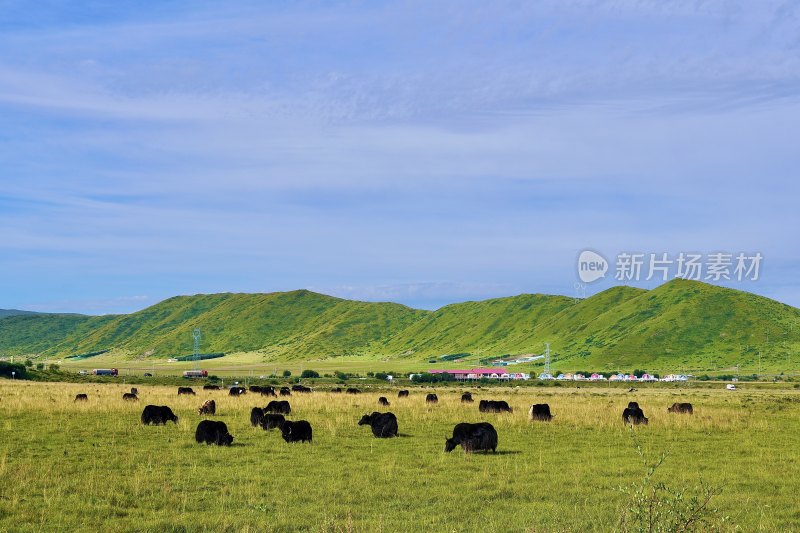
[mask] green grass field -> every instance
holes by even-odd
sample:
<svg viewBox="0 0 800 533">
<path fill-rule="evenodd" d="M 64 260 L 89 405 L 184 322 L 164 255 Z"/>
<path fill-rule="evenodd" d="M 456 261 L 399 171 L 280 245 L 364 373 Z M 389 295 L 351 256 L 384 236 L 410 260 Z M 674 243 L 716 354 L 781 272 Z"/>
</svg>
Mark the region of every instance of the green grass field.
<svg viewBox="0 0 800 533">
<path fill-rule="evenodd" d="M 224 391 L 199 391 L 196 397 L 177 397 L 175 387 L 139 386 L 141 400 L 137 405 L 121 401 L 122 385 L 41 383 L 0 380 L 1 437 L 0 442 L 0 531 L 619 531 L 621 515 L 632 508 L 631 498 L 618 489 L 642 482 L 646 470 L 635 450 L 632 434 L 619 420 L 627 401 L 637 399 L 651 422 L 635 430 L 635 437 L 651 462 L 669 452 L 652 481 L 693 492 L 700 482 L 723 490 L 709 504 L 719 511 L 710 518 L 723 529 L 785 531 L 800 528 L 800 393 L 795 390 L 678 390 L 650 389 L 631 394 L 617 388 L 472 390 L 475 399 L 506 399 L 516 409 L 513 414 L 479 414 L 476 404 L 460 404 L 460 388 L 436 388 L 440 404 L 428 407 L 424 402 L 425 389 L 413 389 L 410 399 L 397 400 L 395 390 L 373 391 L 355 397 L 323 392 L 291 396 L 292 419 L 309 419 L 314 429 L 314 444 L 285 444 L 278 433 L 249 427 L 249 409 L 267 402 L 258 395 L 230 399 Z M 466 455 L 459 449 L 447 455 L 443 451 L 444 439 L 457 421 L 492 421 L 499 433 L 498 453 Z M 236 440 L 230 449 L 195 444 L 198 405 L 206 398 L 216 398 L 219 412 L 213 419 L 225 421 Z M 377 409 L 379 395 L 387 395 L 401 427 L 399 439 L 375 440 L 367 427 L 356 426 L 359 416 Z M 142 408 L 147 404 L 170 405 L 180 418 L 179 424 L 146 428 L 138 422 Z M 556 417 L 551 424 L 527 421 L 528 405 L 549 402 Z M 676 401 L 693 402 L 694 416 L 668 414 L 665 408 Z M 71 401 L 78 391 L 90 394 L 86 405 Z"/>
</svg>

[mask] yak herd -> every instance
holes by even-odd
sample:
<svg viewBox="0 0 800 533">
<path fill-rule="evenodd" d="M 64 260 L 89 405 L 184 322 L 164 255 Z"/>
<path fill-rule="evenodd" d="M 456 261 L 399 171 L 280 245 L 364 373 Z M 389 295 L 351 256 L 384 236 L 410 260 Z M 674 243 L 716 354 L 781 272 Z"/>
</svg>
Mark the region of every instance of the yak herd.
<svg viewBox="0 0 800 533">
<path fill-rule="evenodd" d="M 263 408 L 253 407 L 250 416 L 251 425 L 266 430 L 279 429 L 285 442 L 312 442 L 313 431 L 309 422 L 305 420 L 290 421 L 285 418 L 292 412 L 289 400 L 272 400 Z M 496 429 L 488 422 L 473 423 L 458 423 L 453 430 L 452 437 L 446 438 L 444 451 L 449 452 L 459 446 L 466 452 L 497 450 L 498 438 Z M 198 424 L 195 434 L 196 441 L 200 443 L 230 446 L 234 439 L 224 422 L 205 419 Z M 398 420 L 392 412 L 373 412 L 362 417 L 357 425 L 369 425 L 375 438 L 389 438 L 398 436 Z M 146 405 L 141 415 L 141 423 L 145 425 L 164 425 L 170 422 L 177 423 L 178 419 L 169 406 Z M 277 392 L 270 386 L 250 386 L 249 391 L 264 396 L 290 396 L 292 392 L 310 393 L 313 389 L 300 385 L 281 387 Z M 648 425 L 648 419 L 637 402 L 631 401 L 622 413 L 622 420 L 625 424 L 638 425 Z M 490 400 L 479 400 L 479 413 L 514 413 L 506 401 Z M 549 422 L 553 417 L 548 404 L 532 404 L 528 412 L 530 420 Z M 693 414 L 692 403 L 675 403 L 666 410 L 671 413 Z M 216 402 L 212 399 L 204 402 L 198 409 L 198 415 L 216 415 Z M 124 393 L 122 399 L 126 401 L 138 401 L 138 389 L 132 388 L 130 392 Z M 240 396 L 246 394 L 247 390 L 241 387 L 230 387 L 229 396 Z M 196 395 L 191 387 L 178 387 L 178 395 Z M 438 404 L 438 396 L 430 392 L 425 399 L 427 404 Z M 474 401 L 470 392 L 464 392 L 461 397 L 461 403 L 470 403 Z M 75 403 L 88 401 L 88 394 L 76 394 Z M 389 406 L 390 402 L 382 395 L 377 401 L 380 406 Z M 398 398 L 409 398 L 409 390 L 399 390 Z M 218 385 L 204 385 L 203 390 L 220 390 Z M 361 394 L 360 389 L 348 388 L 345 392 L 349 394 Z M 333 388 L 331 392 L 342 392 L 341 388 Z"/>
</svg>

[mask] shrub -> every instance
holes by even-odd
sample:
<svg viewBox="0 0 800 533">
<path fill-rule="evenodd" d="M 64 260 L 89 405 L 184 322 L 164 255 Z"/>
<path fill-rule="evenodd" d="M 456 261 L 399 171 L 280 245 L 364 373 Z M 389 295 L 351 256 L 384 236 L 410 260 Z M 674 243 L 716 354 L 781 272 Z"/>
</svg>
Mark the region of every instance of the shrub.
<svg viewBox="0 0 800 533">
<path fill-rule="evenodd" d="M 31 368 L 33 367 L 33 363 L 30 359 L 26 359 L 24 363 L 25 367 L 27 368 Z"/>
<path fill-rule="evenodd" d="M 313 370 L 303 370 L 300 376 L 300 378 L 305 379 L 318 378 L 320 377 L 319 373 Z"/>
<path fill-rule="evenodd" d="M 424 373 L 422 374 L 414 374 L 414 375 L 411 381 L 415 383 L 427 383 L 450 382 L 455 381 L 455 377 L 448 373 L 436 374 Z"/>
<path fill-rule="evenodd" d="M 44 363 L 40 362 L 36 364 L 36 369 L 40 371 L 44 370 L 45 366 Z"/>
<path fill-rule="evenodd" d="M 337 377 L 336 378 L 343 382 L 347 380 L 349 376 L 346 372 L 337 371 L 333 374 Z"/>
<path fill-rule="evenodd" d="M 283 376 L 283 377 L 287 378 L 291 376 L 292 375 L 291 371 L 287 370 L 284 370 L 282 374 Z"/>
<path fill-rule="evenodd" d="M 50 364 L 49 366 L 49 370 L 52 372 L 58 372 L 60 368 L 61 367 L 57 364 Z"/>
<path fill-rule="evenodd" d="M 28 377 L 25 366 L 19 363 L 11 363 L 3 361 L 0 361 L 0 376 L 8 378 L 12 378 L 12 372 L 14 372 L 13 379 L 28 379 Z"/>
<path fill-rule="evenodd" d="M 711 500 L 721 493 L 721 489 L 705 485 L 701 480 L 699 486 L 692 491 L 682 488 L 669 487 L 663 482 L 656 482 L 654 478 L 658 469 L 662 466 L 668 455 L 667 451 L 663 452 L 656 461 L 652 462 L 646 457 L 637 439 L 633 428 L 629 429 L 635 448 L 645 470 L 641 480 L 618 490 L 629 497 L 628 503 L 623 509 L 618 530 L 625 532 L 633 531 L 640 532 L 669 532 L 678 531 L 685 532 L 718 530 L 730 519 L 720 515 L 719 511 L 711 505 Z"/>
<path fill-rule="evenodd" d="M 378 372 L 374 374 L 374 377 L 379 380 L 385 380 L 388 378 L 388 374 L 383 372 Z"/>
</svg>

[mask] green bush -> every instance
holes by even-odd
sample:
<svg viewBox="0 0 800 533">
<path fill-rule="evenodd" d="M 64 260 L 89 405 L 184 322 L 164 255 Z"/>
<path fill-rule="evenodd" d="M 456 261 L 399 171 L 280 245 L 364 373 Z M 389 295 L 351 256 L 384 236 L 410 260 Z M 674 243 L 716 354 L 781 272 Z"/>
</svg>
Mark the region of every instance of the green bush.
<svg viewBox="0 0 800 533">
<path fill-rule="evenodd" d="M 33 367 L 33 363 L 30 359 L 26 359 L 24 363 L 25 367 L 27 368 L 31 368 Z"/>
<path fill-rule="evenodd" d="M 337 377 L 336 378 L 343 382 L 349 379 L 349 375 L 347 373 L 339 371 L 337 371 L 333 374 Z"/>
<path fill-rule="evenodd" d="M 382 380 L 387 380 L 388 376 L 388 374 L 383 372 L 378 372 L 374 374 L 375 379 Z"/>
<path fill-rule="evenodd" d="M 320 378 L 320 374 L 314 370 L 310 370 L 306 369 L 308 370 L 303 370 L 300 376 L 300 378 L 305 379 Z"/>
<path fill-rule="evenodd" d="M 8 378 L 12 378 L 12 372 L 14 372 L 13 379 L 28 379 L 28 377 L 25 366 L 19 363 L 11 363 L 3 361 L 0 361 L 0 376 Z"/>
<path fill-rule="evenodd" d="M 61 367 L 57 364 L 50 364 L 49 366 L 49 370 L 52 372 L 58 372 L 60 368 Z"/>
<path fill-rule="evenodd" d="M 282 374 L 283 376 L 283 377 L 287 378 L 291 376 L 292 375 L 291 371 L 287 370 L 284 370 Z"/>
<path fill-rule="evenodd" d="M 44 370 L 45 366 L 44 363 L 40 362 L 36 364 L 36 369 L 40 371 Z"/>
<path fill-rule="evenodd" d="M 424 373 L 422 374 L 415 374 L 411 381 L 415 383 L 427 383 L 450 382 L 455 381 L 455 377 L 452 375 L 447 373 L 437 374 Z"/>
</svg>

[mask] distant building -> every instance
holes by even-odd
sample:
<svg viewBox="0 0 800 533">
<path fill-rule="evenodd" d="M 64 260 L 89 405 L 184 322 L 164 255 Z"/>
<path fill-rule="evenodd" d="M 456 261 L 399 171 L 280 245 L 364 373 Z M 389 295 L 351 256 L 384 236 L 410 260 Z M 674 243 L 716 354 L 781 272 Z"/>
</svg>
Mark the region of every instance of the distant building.
<svg viewBox="0 0 800 533">
<path fill-rule="evenodd" d="M 505 380 L 530 379 L 530 375 L 525 373 L 510 373 L 506 370 L 497 368 L 478 368 L 469 370 L 429 370 L 428 372 L 432 374 L 448 374 L 452 376 L 457 380 L 467 381 L 468 380 L 491 379 Z"/>
</svg>

